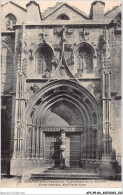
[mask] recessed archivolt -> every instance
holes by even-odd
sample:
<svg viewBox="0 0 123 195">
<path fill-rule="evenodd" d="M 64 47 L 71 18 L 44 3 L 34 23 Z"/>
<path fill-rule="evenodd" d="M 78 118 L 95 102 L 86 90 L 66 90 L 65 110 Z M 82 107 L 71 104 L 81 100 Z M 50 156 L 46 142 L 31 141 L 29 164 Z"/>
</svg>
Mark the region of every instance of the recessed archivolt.
<svg viewBox="0 0 123 195">
<path fill-rule="evenodd" d="M 52 109 L 52 107 L 57 103 L 55 102 L 60 102 L 65 101 L 69 103 L 71 103 L 71 105 L 74 105 L 78 110 L 81 114 L 81 115 L 85 122 L 86 121 L 87 121 L 89 125 L 89 121 L 91 117 L 89 116 L 88 115 L 89 112 L 87 112 L 87 108 L 84 105 L 80 104 L 80 102 L 73 97 L 69 96 L 71 95 L 66 95 L 60 94 L 59 95 L 55 95 L 55 96 L 56 97 L 52 98 L 51 99 L 47 104 L 47 99 L 46 101 L 43 105 L 39 106 L 37 110 L 36 111 L 35 116 L 35 120 L 38 120 L 38 124 L 41 119 L 43 120 L 46 112 L 47 112 L 48 109 Z M 43 122 L 42 120 L 41 123 Z"/>
<path fill-rule="evenodd" d="M 26 111 L 27 111 L 27 114 L 31 111 L 33 106 L 35 105 L 38 100 L 42 98 L 42 96 L 43 96 L 48 92 L 54 89 L 55 90 L 57 90 L 57 88 L 62 87 L 68 87 L 69 89 L 71 88 L 72 90 L 76 90 L 80 93 L 86 96 L 94 106 L 97 110 L 98 112 L 98 108 L 100 110 L 95 98 L 93 96 L 88 90 L 76 82 L 68 80 L 67 81 L 65 80 L 58 80 L 60 81 L 55 81 L 51 82 L 35 93 L 30 99 L 28 103 Z"/>
<path fill-rule="evenodd" d="M 52 108 L 52 107 L 55 103 L 59 101 L 59 102 L 61 101 L 65 101 L 70 102 L 78 109 L 81 114 L 82 114 L 82 109 L 80 109 L 79 101 L 76 101 L 76 99 L 71 98 L 70 94 L 69 96 L 63 96 L 63 94 L 58 94 L 60 95 L 56 94 L 58 95 L 55 94 L 54 99 L 53 97 L 48 101 L 46 100 L 43 104 L 43 106 L 41 103 L 39 107 L 38 105 L 36 112 L 35 110 L 35 114 L 34 121 L 38 120 L 39 117 L 39 120 L 43 119 L 45 114 L 46 113 L 48 109 Z M 84 110 L 83 113 L 87 111 L 85 110 Z M 39 114 L 40 113 L 42 114 Z M 83 117 L 84 119 L 84 116 Z"/>
<path fill-rule="evenodd" d="M 86 113 L 89 109 L 89 105 L 88 105 L 83 101 L 82 101 L 81 97 L 80 97 L 76 94 L 63 90 L 62 92 L 58 92 L 56 93 L 51 95 L 47 98 L 46 99 L 42 106 L 42 113 L 44 109 L 45 109 L 48 104 L 50 104 L 54 104 L 55 100 L 56 102 L 58 98 L 59 101 L 60 98 L 64 100 L 66 99 L 70 100 L 75 103 L 76 107 L 77 105 L 79 109 L 82 110 L 84 109 L 83 113 L 84 112 Z M 48 103 L 47 105 L 47 101 Z"/>
<path fill-rule="evenodd" d="M 86 120 L 84 115 L 80 109 L 79 109 L 77 105 L 70 100 L 61 98 L 57 99 L 54 103 L 54 104 L 51 105 L 51 103 L 48 108 L 48 109 L 52 111 L 50 112 L 57 114 L 59 116 L 69 124 L 70 127 L 72 122 L 73 125 L 75 125 L 79 126 L 86 125 L 85 122 L 88 120 Z M 71 115 L 73 112 L 76 113 L 76 118 L 77 120 L 73 122 L 70 117 L 66 117 L 66 113 L 65 112 L 63 116 L 63 112 L 62 114 L 60 114 L 56 112 L 54 112 L 55 109 L 59 110 L 59 106 L 61 105 L 62 106 L 66 106 L 67 109 L 68 107 Z M 42 125 L 45 126 L 47 118 L 47 109 L 46 112 L 45 112 L 41 122 Z M 50 114 L 49 112 L 48 114 Z"/>
<path fill-rule="evenodd" d="M 94 110 L 95 115 L 97 123 L 100 124 L 101 124 L 101 116 L 100 109 L 96 101 L 92 95 L 83 87 L 81 86 L 77 83 L 73 81 L 69 81 L 61 80 L 59 81 L 55 81 L 51 83 L 44 87 L 40 90 L 29 100 L 26 111 L 28 117 L 28 121 L 30 121 L 30 115 L 33 109 L 34 105 L 36 108 L 33 120 L 36 121 L 34 122 L 40 124 L 42 123 L 41 118 L 43 118 L 45 115 L 48 109 L 51 109 L 53 105 L 54 105 L 56 101 L 59 102 L 64 100 L 75 105 L 76 107 L 81 113 L 84 120 L 84 121 L 88 122 L 88 125 L 92 125 L 92 111 Z M 52 92 L 56 90 L 56 89 L 60 89 L 60 87 L 65 88 L 72 89 L 72 93 L 71 90 L 61 90 L 56 92 Z M 86 100 L 82 100 L 82 96 L 83 96 L 88 99 L 88 103 L 87 104 Z M 42 97 L 43 96 L 44 96 L 44 100 L 41 102 L 40 101 Z M 36 105 L 38 101 L 40 102 L 37 106 Z M 78 90 L 78 96 L 76 93 Z M 48 94 L 49 92 L 49 96 Z"/>
</svg>

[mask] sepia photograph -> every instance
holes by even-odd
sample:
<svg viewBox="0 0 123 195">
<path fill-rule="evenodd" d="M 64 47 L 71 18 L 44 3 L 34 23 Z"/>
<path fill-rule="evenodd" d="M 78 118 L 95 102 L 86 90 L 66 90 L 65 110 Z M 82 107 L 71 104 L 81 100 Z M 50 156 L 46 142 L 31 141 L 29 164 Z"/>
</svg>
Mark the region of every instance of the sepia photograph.
<svg viewBox="0 0 123 195">
<path fill-rule="evenodd" d="M 1 3 L 1 188 L 108 188 L 122 188 L 122 148 L 121 109 L 122 105 L 121 94 L 122 83 L 121 82 L 121 60 L 122 56 L 121 27 L 122 1 L 91 1 L 52 1 L 8 1 L 2 0 Z"/>
</svg>

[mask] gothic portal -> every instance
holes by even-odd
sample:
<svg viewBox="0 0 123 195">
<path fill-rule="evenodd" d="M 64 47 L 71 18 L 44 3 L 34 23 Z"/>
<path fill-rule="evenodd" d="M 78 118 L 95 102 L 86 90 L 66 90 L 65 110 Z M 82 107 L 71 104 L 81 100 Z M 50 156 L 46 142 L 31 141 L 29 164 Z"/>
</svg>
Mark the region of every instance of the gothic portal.
<svg viewBox="0 0 123 195">
<path fill-rule="evenodd" d="M 64 160 L 65 165 L 70 167 L 75 166 L 79 167 L 81 157 L 86 158 L 87 156 L 90 158 L 100 158 L 101 156 L 100 150 L 103 150 L 100 141 L 102 135 L 101 124 L 101 116 L 100 109 L 96 101 L 92 95 L 83 87 L 76 82 L 72 81 L 61 80 L 59 81 L 54 81 L 45 86 L 43 90 L 40 90 L 29 100 L 26 111 L 27 120 L 26 141 L 26 157 L 35 158 L 39 158 L 43 157 L 46 158 L 46 164 L 56 166 L 60 165 L 60 157 L 63 149 L 64 155 Z M 62 134 L 64 130 L 64 135 Z"/>
</svg>

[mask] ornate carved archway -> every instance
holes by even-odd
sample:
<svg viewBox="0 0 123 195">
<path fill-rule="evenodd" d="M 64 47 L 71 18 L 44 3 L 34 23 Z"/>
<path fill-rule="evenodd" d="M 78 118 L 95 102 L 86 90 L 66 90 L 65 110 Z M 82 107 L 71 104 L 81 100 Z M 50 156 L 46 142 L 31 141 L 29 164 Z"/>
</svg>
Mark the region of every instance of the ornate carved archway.
<svg viewBox="0 0 123 195">
<path fill-rule="evenodd" d="M 90 93 L 89 91 L 75 81 L 67 80 L 60 80 L 58 81 L 54 81 L 48 84 L 34 94 L 30 99 L 27 105 L 26 110 L 27 121 L 26 122 L 28 127 L 26 140 L 27 144 L 26 145 L 27 157 L 29 154 L 31 158 L 41 158 L 41 157 L 45 158 L 45 137 L 49 138 L 48 137 L 48 132 L 51 140 L 53 134 L 60 133 L 62 128 L 66 132 L 67 138 L 74 134 L 76 136 L 80 139 L 80 134 L 84 141 L 81 147 L 82 148 L 81 155 L 88 157 L 98 158 L 94 153 L 95 147 L 99 150 L 101 146 L 100 139 L 102 135 L 102 118 L 100 109 L 94 97 Z M 31 154 L 28 152 L 31 151 Z"/>
</svg>

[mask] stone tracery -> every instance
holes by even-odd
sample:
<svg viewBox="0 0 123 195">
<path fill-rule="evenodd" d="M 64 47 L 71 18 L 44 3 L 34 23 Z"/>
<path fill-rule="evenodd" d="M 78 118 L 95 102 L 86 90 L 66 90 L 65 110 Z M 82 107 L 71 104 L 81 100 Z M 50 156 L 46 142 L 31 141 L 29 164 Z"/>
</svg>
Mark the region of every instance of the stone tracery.
<svg viewBox="0 0 123 195">
<path fill-rule="evenodd" d="M 92 73 L 93 69 L 93 63 L 94 51 L 92 46 L 85 42 L 83 42 L 78 45 L 76 50 L 75 53 L 77 60 L 77 73 L 82 73 L 78 75 L 80 75 L 81 78 L 81 74 L 85 73 L 84 74 Z"/>
</svg>

